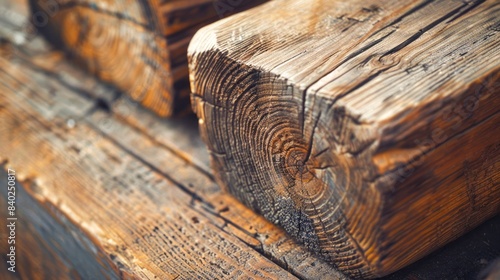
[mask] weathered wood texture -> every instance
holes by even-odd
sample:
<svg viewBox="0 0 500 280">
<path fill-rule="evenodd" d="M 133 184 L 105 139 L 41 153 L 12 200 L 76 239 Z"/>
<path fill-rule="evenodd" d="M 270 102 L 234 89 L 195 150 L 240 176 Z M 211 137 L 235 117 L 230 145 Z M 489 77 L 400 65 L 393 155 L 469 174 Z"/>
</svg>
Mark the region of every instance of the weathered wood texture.
<svg viewBox="0 0 500 280">
<path fill-rule="evenodd" d="M 205 249 L 199 257 L 199 247 L 185 246 L 182 251 L 176 247 L 181 241 L 170 244 L 154 243 L 163 233 L 148 230 L 176 216 L 175 204 L 170 201 L 178 200 L 185 206 L 187 196 L 191 199 L 189 206 L 198 211 L 192 223 L 199 226 L 205 225 L 235 244 L 243 252 L 257 252 L 258 262 L 267 263 L 267 258 L 302 279 L 334 279 L 343 278 L 335 270 L 293 242 L 283 231 L 239 203 L 233 197 L 221 192 L 213 181 L 208 165 L 208 155 L 197 132 L 196 120 L 190 118 L 172 121 L 160 119 L 126 99 L 118 98 L 115 93 L 84 73 L 76 70 L 64 60 L 60 53 L 47 51 L 41 39 L 35 36 L 24 40 L 26 28 L 22 28 L 25 18 L 11 11 L 5 12 L 4 0 L 0 0 L 0 57 L 8 61 L 7 66 L 2 63 L 0 78 L 2 88 L 0 116 L 0 153 L 3 163 L 2 168 L 13 167 L 19 172 L 17 193 L 20 224 L 18 230 L 18 275 L 7 274 L 3 261 L 0 273 L 2 279 L 100 279 L 104 277 L 115 278 L 154 278 L 142 271 L 155 267 L 162 267 L 154 272 L 159 279 L 169 279 L 169 274 L 181 274 L 181 278 L 192 278 L 193 274 L 183 275 L 187 257 L 195 255 L 194 260 L 209 261 L 197 271 L 216 270 L 211 275 L 218 275 L 220 271 L 228 271 L 216 257 L 234 254 L 224 246 L 215 244 L 219 239 L 209 239 L 190 230 L 168 232 L 165 238 L 191 238 L 193 233 Z M 465 241 L 453 242 L 439 252 L 393 275 L 389 279 L 447 279 L 457 275 L 474 276 L 500 253 L 500 243 L 496 237 L 500 224 L 496 218 L 483 232 L 483 226 Z M 158 191 L 153 183 L 130 179 L 125 175 L 135 168 L 120 170 L 106 146 L 130 156 L 119 159 L 144 167 L 146 175 L 156 170 L 161 181 L 176 181 Z M 96 173 L 83 172 L 84 162 L 98 169 L 118 169 L 108 176 L 93 177 Z M 0 171 L 0 219 L 4 214 L 6 181 Z M 156 204 L 144 210 L 126 198 L 130 195 L 149 203 L 154 196 Z M 91 214 L 85 214 L 89 208 L 77 207 L 73 204 L 87 203 L 88 193 L 93 191 Z M 109 201 L 110 195 L 100 195 L 105 187 L 111 194 L 122 191 L 127 194 L 112 197 L 123 202 Z M 160 217 L 160 220 L 153 222 L 138 220 L 134 215 Z M 4 100 L 4 95 L 8 95 L 21 105 L 13 107 Z M 31 144 L 34 136 L 47 141 L 37 147 Z M 110 177 L 124 177 L 123 184 L 117 187 Z M 129 213 L 117 222 L 112 212 Z M 4 257 L 6 243 L 0 242 L 0 251 Z M 188 194 L 176 198 L 179 188 Z M 250 269 L 239 262 L 235 269 Z M 70 150 L 60 144 L 67 139 Z M 78 185 L 70 185 L 73 180 L 83 180 Z M 27 84 L 15 83 L 12 76 Z M 143 237 L 154 245 L 146 246 Z M 27 43 L 18 46 L 9 41 Z M 72 146 L 82 148 L 78 154 Z M 77 176 L 66 184 L 66 178 Z M 171 208 L 175 209 L 167 214 L 161 214 Z M 132 242 L 139 237 L 140 245 Z M 6 236 L 2 226 L 0 236 Z M 83 195 L 79 195 L 79 189 L 83 187 Z M 96 224 L 105 232 L 98 232 Z M 232 274 L 220 278 L 232 278 Z M 3 91 L 6 85 L 11 90 Z M 29 129 L 33 123 L 36 129 Z"/>
<path fill-rule="evenodd" d="M 3 226 L 0 231 L 3 241 L 0 245 L 0 251 L 2 255 L 2 262 L 7 263 L 8 259 L 7 255 L 9 245 L 16 245 L 15 253 L 16 257 L 15 274 L 2 267 L 0 274 L 2 279 L 69 279 L 126 279 L 127 275 L 123 272 L 119 275 L 119 269 L 104 252 L 95 246 L 93 241 L 63 214 L 59 211 L 58 207 L 45 200 L 37 201 L 33 196 L 35 186 L 28 179 L 23 185 L 17 184 L 15 189 L 16 203 L 15 220 L 16 243 L 8 244 L 7 239 L 2 237 L 10 235 Z M 1 187 L 0 192 L 0 217 L 3 221 L 7 221 L 7 210 L 7 189 L 6 185 L 7 179 L 7 166 L 3 164 L 0 168 Z"/>
<path fill-rule="evenodd" d="M 189 87 L 186 51 L 190 39 L 200 27 L 235 12 L 244 10 L 263 2 L 263 0 L 236 1 L 218 0 L 162 1 L 156 0 L 136 1 L 74 0 L 30 0 L 33 8 L 33 24 L 38 26 L 50 41 L 68 51 L 86 69 L 104 81 L 112 83 L 135 100 L 163 117 L 182 113 L 189 109 Z"/>
<path fill-rule="evenodd" d="M 241 201 L 284 229 L 311 250 L 353 277 L 374 277 L 388 274 L 415 261 L 468 231 L 500 210 L 499 166 L 500 104 L 498 96 L 500 89 L 500 3 L 496 1 L 334 1 L 281 1 L 277 0 L 202 28 L 194 37 L 188 51 L 193 107 L 199 118 L 201 134 L 208 146 L 216 180 Z"/>
<path fill-rule="evenodd" d="M 290 279 L 299 278 L 312 279 L 345 278 L 341 273 L 297 244 L 282 230 L 244 206 L 232 197 L 220 191 L 208 170 L 206 152 L 200 153 L 202 147 L 193 118 L 181 122 L 159 119 L 137 107 L 136 103 L 117 97 L 113 91 L 73 67 L 57 52 L 48 51 L 39 36 L 23 45 L 16 45 L 8 40 L 21 36 L 23 30 L 14 26 L 1 26 L 0 65 L 0 161 L 18 173 L 18 181 L 23 183 L 21 193 L 25 192 L 37 203 L 54 211 L 65 228 L 70 228 L 69 234 L 54 230 L 54 239 L 63 243 L 52 242 L 48 236 L 36 234 L 42 250 L 49 250 L 65 265 L 60 272 L 62 279 L 67 273 L 84 278 L 103 269 L 111 278 L 118 277 L 173 279 L 223 279 L 244 278 Z M 84 243 L 91 239 L 89 246 L 72 252 L 58 247 Z M 25 219 L 36 227 L 43 224 L 38 215 L 25 215 Z M 42 259 L 30 261 L 39 266 L 49 265 Z M 104 254 L 102 259 L 89 255 L 88 248 L 96 255 Z M 21 277 L 35 279 L 31 273 Z M 19 254 L 29 254 L 22 248 Z"/>
<path fill-rule="evenodd" d="M 102 137 L 100 132 L 92 128 L 92 124 L 81 120 L 82 116 L 63 108 L 71 103 L 84 108 L 92 104 L 76 99 L 62 101 L 60 108 L 78 123 L 72 128 L 65 126 L 67 119 L 56 112 L 52 119 L 43 112 L 54 112 L 52 108 L 46 105 L 55 102 L 46 98 L 50 93 L 47 85 L 33 84 L 29 82 L 35 75 L 25 76 L 14 66 L 1 61 L 3 71 L 1 88 L 2 110 L 1 160 L 7 160 L 9 167 L 17 171 L 21 180 L 32 179 L 36 186 L 35 197 L 55 205 L 79 225 L 81 229 L 97 239 L 100 245 L 116 263 L 121 263 L 137 277 L 148 278 L 155 276 L 166 279 L 181 278 L 185 279 L 234 277 L 238 276 L 273 278 L 273 279 L 294 277 L 236 238 L 222 230 L 225 223 L 213 206 L 183 190 L 183 184 L 189 181 L 175 184 L 169 176 L 153 170 L 139 159 L 116 146 L 112 140 Z M 179 176 L 187 176 L 185 162 L 170 155 L 168 167 Z M 32 105 L 30 99 L 40 100 Z M 65 98 L 58 93 L 54 98 Z"/>
<path fill-rule="evenodd" d="M 500 240 L 497 235 L 500 231 L 500 214 L 489 220 L 453 242 L 434 252 L 422 259 L 384 278 L 386 280 L 417 279 L 484 279 L 488 275 L 493 273 L 494 269 L 500 261 L 498 259 L 500 255 Z M 479 277 L 484 275 L 484 278 Z"/>
</svg>

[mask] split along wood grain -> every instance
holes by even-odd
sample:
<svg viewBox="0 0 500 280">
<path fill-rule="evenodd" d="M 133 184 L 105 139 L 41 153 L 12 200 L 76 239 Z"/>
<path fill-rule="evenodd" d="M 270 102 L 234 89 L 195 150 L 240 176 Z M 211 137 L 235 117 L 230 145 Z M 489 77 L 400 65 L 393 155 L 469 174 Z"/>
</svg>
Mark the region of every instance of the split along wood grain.
<svg viewBox="0 0 500 280">
<path fill-rule="evenodd" d="M 1 111 L 0 161 L 6 163 L 17 172 L 19 182 L 30 181 L 30 195 L 41 203 L 53 205 L 72 222 L 77 229 L 74 233 L 82 243 L 83 236 L 77 236 L 80 231 L 91 237 L 96 250 L 105 252 L 105 260 L 119 268 L 119 275 L 129 275 L 135 279 L 150 279 L 156 277 L 163 279 L 212 279 L 235 278 L 295 279 L 294 276 L 250 247 L 233 235 L 221 229 L 225 222 L 218 217 L 209 217 L 199 209 L 211 209 L 204 201 L 183 190 L 180 185 L 135 157 L 93 128 L 92 124 L 83 120 L 88 110 L 81 114 L 67 110 L 51 115 L 51 105 L 58 102 L 86 106 L 90 101 L 74 95 L 63 85 L 45 77 L 44 73 L 19 67 L 20 63 L 9 62 L 0 57 L 0 98 L 3 106 Z M 82 257 L 79 269 L 90 269 L 89 262 L 98 262 L 92 256 Z M 102 267 L 105 273 L 117 275 L 113 270 Z M 50 249 L 56 250 L 59 244 L 55 243 Z M 76 121 L 71 125 L 67 124 L 69 119 Z M 71 260 L 62 258 L 66 262 Z"/>
<path fill-rule="evenodd" d="M 419 259 L 473 228 L 483 221 L 500 212 L 499 157 L 500 26 L 500 2 L 492 1 L 327 1 L 277 0 L 204 27 L 194 37 L 188 49 L 193 108 L 199 119 L 201 135 L 208 146 L 216 181 L 241 201 L 284 229 L 311 250 L 352 277 L 376 277 L 386 275 Z"/>
<path fill-rule="evenodd" d="M 2 106 L 0 110 L 0 161 L 19 171 L 20 190 L 41 206 L 34 205 L 26 210 L 36 209 L 40 214 L 22 216 L 26 223 L 44 228 L 38 231 L 25 231 L 23 253 L 30 248 L 31 236 L 40 242 L 19 264 L 26 268 L 47 268 L 44 275 L 64 278 L 68 271 L 73 278 L 100 278 L 149 279 L 155 277 L 163 279 L 225 278 L 306 279 L 346 279 L 340 272 L 295 242 L 282 230 L 220 190 L 205 165 L 209 154 L 200 152 L 203 147 L 196 128 L 196 119 L 171 120 L 160 119 L 125 97 L 117 98 L 114 91 L 73 66 L 58 52 L 48 50 L 45 42 L 38 36 L 18 46 L 11 41 L 22 34 L 23 29 L 11 22 L 0 24 L 0 55 L 0 98 Z M 36 258 L 39 250 L 50 250 L 50 259 Z M 61 274 L 53 273 L 56 258 L 67 266 L 59 269 Z M 30 272 L 22 269 L 22 277 L 37 279 Z M 56 221 L 44 220 L 38 219 L 56 215 Z M 43 235 L 48 229 L 53 235 Z"/>
<path fill-rule="evenodd" d="M 200 27 L 233 13 L 250 8 L 265 1 L 261 0 L 242 1 L 210 0 L 182 1 L 161 1 L 157 0 L 137 1 L 124 1 L 86 0 L 82 1 L 62 0 L 30 0 L 33 11 L 33 23 L 45 34 L 49 41 L 66 50 L 78 63 L 103 81 L 111 83 L 147 108 L 164 117 L 184 114 L 190 111 L 189 100 L 189 87 L 186 51 L 190 39 Z"/>
</svg>

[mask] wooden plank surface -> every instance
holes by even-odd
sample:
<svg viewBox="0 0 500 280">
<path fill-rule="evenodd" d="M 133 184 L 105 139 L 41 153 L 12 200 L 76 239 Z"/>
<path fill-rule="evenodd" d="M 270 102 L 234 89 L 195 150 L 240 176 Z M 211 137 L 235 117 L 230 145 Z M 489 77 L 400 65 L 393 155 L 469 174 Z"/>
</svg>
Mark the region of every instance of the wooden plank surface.
<svg viewBox="0 0 500 280">
<path fill-rule="evenodd" d="M 212 253 L 232 259 L 237 254 L 224 242 L 218 244 L 222 237 L 256 259 L 243 266 L 242 261 L 235 261 L 235 270 L 244 269 L 251 273 L 258 269 L 275 277 L 310 279 L 343 279 L 337 271 L 298 245 L 282 230 L 244 206 L 231 196 L 221 191 L 213 181 L 208 164 L 208 155 L 197 132 L 197 119 L 162 120 L 144 110 L 136 103 L 118 96 L 114 90 L 73 67 L 61 53 L 50 51 L 39 37 L 25 37 L 27 28 L 20 28 L 25 19 L 1 9 L 0 26 L 2 69 L 0 76 L 2 88 L 0 116 L 0 155 L 3 168 L 12 163 L 19 173 L 18 181 L 19 215 L 18 275 L 5 274 L 6 267 L 0 265 L 2 279 L 38 279 L 98 278 L 105 272 L 109 278 L 154 278 L 149 272 L 153 271 L 156 277 L 168 279 L 170 275 L 181 275 L 177 279 L 192 278 L 194 274 L 210 277 L 228 271 Z M 464 275 L 477 275 L 479 269 L 485 268 L 500 251 L 499 245 L 494 238 L 486 239 L 499 225 L 493 221 L 490 230 L 476 232 L 484 238 L 469 238 L 472 246 L 465 249 L 461 243 L 447 245 L 439 260 L 426 261 L 394 275 L 392 279 L 410 279 L 417 277 L 436 279 L 445 275 L 454 275 L 456 265 Z M 201 241 L 199 247 L 178 249 L 169 244 L 157 245 L 156 241 L 164 240 L 160 235 L 170 228 L 162 225 L 173 220 L 186 227 L 185 234 L 174 229 L 165 234 L 169 237 L 183 238 L 198 237 Z M 185 263 L 185 258 L 196 255 L 203 247 L 209 262 L 196 271 L 184 272 L 190 269 Z M 5 200 L 4 175 L 0 172 L 0 208 L 4 210 Z M 465 250 L 478 251 L 477 258 L 469 255 L 456 254 Z M 212 239 L 199 236 L 206 231 L 219 236 Z M 211 276 L 203 271 L 209 268 L 215 271 Z M 144 246 L 144 240 L 150 241 L 155 246 Z M 139 211 L 140 205 L 148 203 L 149 207 Z M 2 241 L 0 249 L 3 254 L 6 243 Z M 89 197 L 88 206 L 79 205 Z M 184 219 L 176 221 L 179 210 Z M 442 267 L 443 259 L 449 261 L 449 265 Z M 60 184 L 67 179 L 75 184 Z M 13 126 L 16 133 L 6 134 Z M 114 214 L 125 213 L 118 220 Z M 490 246 L 480 246 L 484 241 L 489 242 Z M 175 252 L 165 258 L 162 253 Z M 20 104 L 10 106 L 12 99 Z M 138 172 L 143 178 L 134 178 Z M 164 214 L 170 208 L 178 209 Z M 158 231 L 154 231 L 155 225 L 160 225 Z M 234 274 L 220 277 L 233 278 Z M 122 161 L 121 165 L 114 161 L 118 159 Z M 135 201 L 145 199 L 134 206 Z M 149 215 L 147 221 L 140 218 Z M 5 212 L 0 210 L 2 220 Z M 140 245 L 134 242 L 139 237 Z M 115 171 L 105 173 L 115 167 Z M 2 228 L 0 235 L 5 236 Z"/>
<path fill-rule="evenodd" d="M 34 87 L 46 89 L 47 85 L 30 84 L 30 78 L 2 59 L 2 125 L 1 143 L 9 143 L 1 147 L 2 161 L 8 161 L 8 166 L 18 172 L 20 182 L 32 178 L 36 187 L 32 195 L 41 200 L 46 200 L 55 205 L 85 231 L 97 239 L 106 252 L 115 256 L 115 261 L 122 263 L 139 278 L 151 278 L 155 276 L 167 279 L 177 278 L 181 279 L 234 277 L 293 278 L 289 273 L 267 259 L 235 237 L 221 230 L 225 222 L 217 217 L 207 218 L 200 209 L 209 208 L 203 201 L 187 192 L 133 156 L 120 149 L 88 124 L 80 120 L 83 115 L 71 115 L 79 123 L 73 128 L 66 126 L 66 121 L 57 115 L 50 119 L 28 101 L 30 97 L 42 99 L 37 104 L 43 107 L 43 102 L 51 103 L 50 93 L 44 90 L 34 91 Z M 60 103 L 65 96 L 56 95 Z"/>
<path fill-rule="evenodd" d="M 248 278 L 293 279 L 297 277 L 310 279 L 345 278 L 338 271 L 298 245 L 280 229 L 254 213 L 230 196 L 221 192 L 208 173 L 206 151 L 200 155 L 196 153 L 202 147 L 194 125 L 179 125 L 177 121 L 161 120 L 140 109 L 136 103 L 116 97 L 116 93 L 73 67 L 58 52 L 48 51 L 41 38 L 36 38 L 24 45 L 16 45 L 9 41 L 3 40 L 0 77 L 2 107 L 1 114 L 0 158 L 18 172 L 22 188 L 39 203 L 53 207 L 85 236 L 90 236 L 94 245 L 121 274 L 146 279 L 156 277 L 164 279 L 221 278 Z M 151 122 L 158 122 L 162 127 L 152 126 L 147 130 L 167 132 L 153 136 L 140 130 Z M 3 39 L 21 31 L 12 29 Z M 178 141 L 194 137 L 191 142 L 183 143 Z M 92 269 L 83 264 L 79 269 Z M 185 133 L 188 127 L 193 134 Z"/>
<path fill-rule="evenodd" d="M 125 271 L 119 272 L 118 265 L 112 262 L 109 256 L 105 255 L 103 251 L 96 247 L 93 240 L 79 229 L 76 225 L 60 212 L 56 206 L 45 200 L 38 201 L 27 192 L 33 192 L 31 183 L 27 180 L 24 185 L 17 184 L 15 188 L 16 205 L 15 218 L 15 243 L 1 242 L 0 247 L 3 262 L 10 268 L 9 259 L 4 252 L 10 252 L 7 247 L 16 246 L 14 273 L 2 267 L 0 274 L 3 279 L 122 279 L 128 278 Z M 1 209 L 8 209 L 7 198 L 7 188 L 3 187 L 7 179 L 8 162 L 0 169 L 0 179 L 2 183 L 0 205 Z M 5 221 L 8 217 L 8 211 L 0 211 L 0 218 Z M 7 241 L 4 237 L 4 229 L 1 230 L 2 241 Z"/>
<path fill-rule="evenodd" d="M 182 114 L 189 110 L 189 87 L 186 51 L 190 39 L 199 28 L 221 18 L 264 2 L 263 0 L 236 1 L 217 0 L 185 1 L 160 1 L 156 0 L 138 1 L 116 1 L 94 0 L 77 1 L 69 0 L 30 0 L 34 13 L 33 22 L 51 42 L 67 51 L 85 68 L 99 78 L 114 85 L 137 101 L 161 116 L 169 116 Z"/>
<path fill-rule="evenodd" d="M 353 277 L 373 277 L 386 275 L 417 260 L 463 234 L 500 211 L 499 148 L 500 35 L 499 28 L 500 6 L 498 1 L 371 1 L 274 1 L 203 28 L 195 35 L 188 50 L 193 107 L 199 118 L 201 133 L 208 146 L 217 182 L 247 205 L 284 229 L 308 248 Z"/>
</svg>

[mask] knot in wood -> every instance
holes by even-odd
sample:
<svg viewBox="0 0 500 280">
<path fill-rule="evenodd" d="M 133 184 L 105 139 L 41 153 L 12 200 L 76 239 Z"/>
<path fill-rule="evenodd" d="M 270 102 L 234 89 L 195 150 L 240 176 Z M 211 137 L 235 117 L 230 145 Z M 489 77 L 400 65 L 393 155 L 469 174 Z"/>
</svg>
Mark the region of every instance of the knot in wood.
<svg viewBox="0 0 500 280">
<path fill-rule="evenodd" d="M 295 148 L 291 150 L 286 154 L 286 169 L 289 174 L 294 178 L 304 183 L 310 182 L 315 176 L 315 172 L 314 167 L 311 161 L 308 157 L 308 153 L 307 150 L 300 148 Z"/>
</svg>

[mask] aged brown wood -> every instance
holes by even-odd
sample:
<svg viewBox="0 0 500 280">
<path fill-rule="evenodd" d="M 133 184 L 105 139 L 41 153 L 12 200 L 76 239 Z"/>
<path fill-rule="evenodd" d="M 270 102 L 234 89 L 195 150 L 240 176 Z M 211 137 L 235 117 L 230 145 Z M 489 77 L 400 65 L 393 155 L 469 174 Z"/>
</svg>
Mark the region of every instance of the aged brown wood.
<svg viewBox="0 0 500 280">
<path fill-rule="evenodd" d="M 189 85 L 186 53 L 188 44 L 191 38 L 200 27 L 235 12 L 247 9 L 265 1 L 263 0 L 237 1 L 220 0 L 160 1 L 156 0 L 136 1 L 121 0 L 117 1 L 93 0 L 78 1 L 68 0 L 30 0 L 33 8 L 33 23 L 40 28 L 50 41 L 63 48 L 73 55 L 82 66 L 101 79 L 115 85 L 134 99 L 161 116 L 170 116 L 182 113 L 189 109 Z"/>
<path fill-rule="evenodd" d="M 60 274 L 51 273 L 52 259 L 27 259 L 22 277 L 37 279 L 26 270 L 30 266 L 47 267 L 46 275 L 63 278 L 69 273 L 84 278 L 93 278 L 101 271 L 94 264 L 103 262 L 102 269 L 110 278 L 121 277 L 172 279 L 214 278 L 323 279 L 345 279 L 341 273 L 297 244 L 282 230 L 247 208 L 232 197 L 220 191 L 206 165 L 208 154 L 198 152 L 203 149 L 195 125 L 187 120 L 161 120 L 124 98 L 116 98 L 114 92 L 73 67 L 57 52 L 50 52 L 38 36 L 24 45 L 16 45 L 9 41 L 22 34 L 23 28 L 0 24 L 0 51 L 0 162 L 18 172 L 22 190 L 45 211 L 56 214 L 57 221 L 48 225 L 55 236 L 41 236 L 35 231 L 30 231 L 40 242 L 41 251 L 47 249 L 55 254 L 48 254 L 68 266 L 61 268 Z M 89 245 L 90 250 L 64 250 L 58 249 L 73 243 Z M 39 215 L 24 215 L 27 224 L 40 225 Z M 59 233 L 52 229 L 51 224 L 62 224 L 69 232 Z M 101 258 L 87 259 L 84 255 L 93 252 Z"/>
<path fill-rule="evenodd" d="M 0 160 L 8 162 L 9 168 L 15 169 L 21 181 L 29 179 L 34 183 L 33 195 L 37 200 L 51 203 L 72 220 L 85 232 L 92 236 L 113 262 L 121 264 L 125 272 L 129 271 L 138 278 L 150 278 L 156 276 L 162 279 L 178 279 L 240 277 L 279 279 L 294 277 L 231 234 L 223 231 L 224 220 L 218 217 L 209 217 L 203 212 L 211 209 L 210 204 L 182 189 L 182 185 L 171 180 L 118 147 L 108 138 L 104 137 L 80 116 L 66 109 L 63 114 L 44 115 L 44 112 L 54 112 L 50 109 L 51 97 L 47 85 L 29 83 L 36 75 L 23 67 L 23 73 L 13 65 L 0 58 L 2 68 L 0 88 L 3 109 L 0 113 L 2 124 Z M 66 100 L 59 90 L 54 97 L 57 102 L 74 103 L 84 105 L 89 102 L 70 96 Z M 69 118 L 77 122 L 74 127 L 68 124 Z M 29 100 L 39 100 L 33 106 Z M 179 168 L 176 172 L 184 172 Z"/>
<path fill-rule="evenodd" d="M 500 254 L 500 240 L 497 236 L 500 231 L 500 215 L 496 215 L 495 217 L 482 224 L 473 230 L 420 260 L 382 279 L 387 280 L 414 279 L 481 279 L 480 276 L 491 271 L 487 268 L 491 268 Z"/>
<path fill-rule="evenodd" d="M 217 219 L 222 218 L 225 222 L 222 229 L 237 237 L 281 266 L 300 278 L 309 279 L 344 279 L 343 275 L 339 274 L 337 270 L 300 246 L 282 230 L 244 206 L 233 197 L 220 190 L 213 180 L 211 173 L 206 172 L 205 162 L 209 158 L 198 152 L 203 146 L 198 145 L 199 138 L 196 127 L 179 121 L 171 122 L 167 120 L 160 122 L 153 116 L 131 105 L 125 100 L 118 100 L 113 106 L 113 112 L 123 123 L 112 121 L 113 125 L 105 125 L 106 115 L 99 113 L 94 114 L 90 121 L 104 133 L 121 146 L 140 157 L 174 181 L 182 184 L 193 191 L 194 195 L 203 198 L 206 202 L 210 203 L 217 212 Z M 179 142 L 183 143 L 183 147 L 179 147 Z M 194 166 L 185 166 L 189 162 Z M 141 133 L 134 133 L 135 129 Z M 176 159 L 175 154 L 181 158 Z"/>
<path fill-rule="evenodd" d="M 15 273 L 8 271 L 6 267 L 1 267 L 2 279 L 110 279 L 127 278 L 127 274 L 119 269 L 101 249 L 94 245 L 94 241 L 85 234 L 54 205 L 47 201 L 38 201 L 28 193 L 33 193 L 35 185 L 27 179 L 23 182 L 18 181 L 15 189 L 16 201 L 15 230 L 16 234 L 15 243 L 9 244 L 5 242 L 0 243 L 0 250 L 3 254 L 9 252 L 7 246 L 16 245 Z M 0 193 L 0 207 L 7 210 L 7 187 L 3 187 Z M 7 176 L 8 162 L 0 167 L 0 182 L 7 182 Z M 0 211 L 0 218 L 5 221 L 11 217 L 7 215 L 8 211 Z M 3 227 L 0 232 L 4 236 L 9 236 Z M 6 260 L 1 262 L 7 264 Z"/>
<path fill-rule="evenodd" d="M 353 277 L 373 277 L 385 275 L 415 261 L 468 231 L 500 211 L 499 165 L 500 105 L 498 95 L 500 88 L 500 3 L 496 1 L 348 1 L 283 1 L 277 0 L 205 27 L 195 35 L 188 50 L 193 107 L 199 118 L 201 134 L 208 146 L 217 182 L 247 205 L 282 227 L 311 250 Z"/>
<path fill-rule="evenodd" d="M 77 194 L 82 185 L 88 190 L 99 192 L 105 187 L 111 190 L 115 186 L 107 176 L 94 178 L 94 173 L 88 176 L 99 181 L 91 187 L 87 177 L 77 177 L 83 181 L 73 186 L 65 183 L 69 174 L 75 173 L 70 162 L 95 164 L 94 166 L 119 169 L 106 148 L 103 153 L 99 152 L 110 140 L 115 148 L 134 158 L 133 162 L 142 162 L 147 165 L 145 173 L 159 172 L 161 180 L 175 181 L 174 185 L 155 193 L 161 207 L 144 210 L 144 215 L 172 207 L 171 199 L 179 193 L 169 188 L 181 188 L 193 201 L 193 209 L 208 220 L 193 219 L 193 224 L 206 222 L 219 228 L 215 233 L 230 235 L 230 241 L 237 241 L 242 251 L 256 251 L 265 263 L 267 258 L 302 279 L 337 279 L 343 276 L 296 244 L 280 229 L 240 204 L 232 197 L 222 192 L 213 181 L 208 165 L 208 155 L 202 146 L 193 119 L 161 120 L 127 99 L 116 99 L 115 93 L 84 73 L 76 70 L 57 52 L 48 52 L 39 37 L 28 39 L 27 45 L 17 46 L 8 41 L 17 42 L 26 30 L 6 22 L 20 17 L 12 14 L 5 15 L 0 6 L 0 56 L 9 62 L 1 65 L 0 83 L 11 88 L 2 93 L 14 96 L 26 110 L 16 110 L 17 114 L 6 118 L 14 109 L 0 97 L 0 133 L 3 137 L 0 142 L 9 153 L 0 152 L 3 169 L 15 160 L 23 163 L 12 166 L 20 172 L 18 197 L 20 202 L 19 215 L 21 224 L 18 233 L 20 279 L 66 279 L 70 277 L 87 279 L 114 278 L 145 278 L 143 263 L 154 263 L 160 251 L 174 250 L 170 245 L 152 246 L 127 246 L 134 235 L 124 229 L 125 225 L 135 224 L 136 220 L 130 219 L 108 225 L 107 214 L 99 214 L 95 217 L 72 211 L 74 204 L 87 203 L 86 196 L 79 196 L 83 200 L 67 199 L 61 189 L 70 188 Z M 491 256 L 498 255 L 499 246 L 494 244 L 495 236 L 486 239 L 481 231 L 472 244 L 488 245 L 495 249 L 481 253 L 484 249 L 476 245 L 469 247 L 459 246 L 442 256 L 448 263 L 439 259 L 423 260 L 424 267 L 417 267 L 395 275 L 391 279 L 404 279 L 411 276 L 427 279 L 441 278 L 443 270 L 447 269 L 449 275 L 456 275 L 452 267 L 457 265 L 457 252 L 474 251 L 478 255 L 470 254 L 468 262 L 474 261 L 486 266 Z M 177 254 L 168 260 L 173 267 L 160 269 L 156 276 L 168 279 L 166 272 L 181 273 L 185 258 Z M 133 204 L 104 203 L 110 197 L 96 195 L 95 208 L 108 211 L 115 206 L 119 212 Z M 152 195 L 151 185 L 127 179 L 138 198 L 148 198 Z M 104 229 L 114 228 L 109 232 L 125 231 L 123 240 L 95 234 L 95 223 L 106 225 Z M 68 140 L 68 130 L 75 147 L 85 147 L 75 159 L 75 149 L 60 149 L 60 140 L 50 141 L 54 138 Z M 35 116 L 48 126 L 44 128 L 38 121 L 34 130 L 19 125 L 34 122 L 21 118 L 26 114 Z M 0 170 L 0 209 L 4 209 L 5 181 Z M 33 137 L 42 137 L 46 143 L 35 148 L 30 144 Z M 463 272 L 474 277 L 478 273 L 464 261 Z M 24 149 L 23 155 L 29 154 L 31 161 L 24 162 L 17 154 Z M 141 257 L 141 265 L 130 265 L 129 260 Z M 24 166 L 36 171 L 33 176 L 26 176 Z M 127 177 L 128 169 L 112 175 Z M 8 135 L 3 132 L 18 128 L 18 132 Z M 84 165 L 76 168 L 78 174 L 88 166 Z M 12 75 L 20 80 L 17 84 L 11 79 Z M 222 248 L 221 254 L 232 254 Z M 125 196 L 119 196 L 121 200 L 128 201 Z M 213 270 L 224 271 L 219 266 Z M 70 166 L 64 166 L 69 158 Z M 126 245 L 126 257 L 122 247 Z M 188 237 L 194 231 L 187 231 Z M 4 252 L 3 241 L 0 250 Z M 1 218 L 6 212 L 0 211 Z M 1 228 L 0 235 L 5 236 Z M 7 267 L 0 267 L 5 272 Z"/>
</svg>

